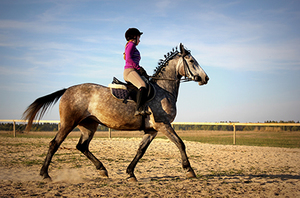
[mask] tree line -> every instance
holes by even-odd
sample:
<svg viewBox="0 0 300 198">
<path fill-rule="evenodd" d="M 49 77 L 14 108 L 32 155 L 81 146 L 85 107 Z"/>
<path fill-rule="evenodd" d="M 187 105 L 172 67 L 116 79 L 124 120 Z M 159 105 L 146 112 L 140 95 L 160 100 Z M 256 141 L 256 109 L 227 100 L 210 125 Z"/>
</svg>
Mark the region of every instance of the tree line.
<svg viewBox="0 0 300 198">
<path fill-rule="evenodd" d="M 37 124 L 33 124 L 31 129 L 29 130 L 32 131 L 57 131 L 59 127 L 59 124 L 55 123 L 39 123 Z M 13 131 L 13 123 L 0 123 L 0 131 Z M 20 124 L 16 123 L 15 125 L 16 131 L 25 131 L 26 125 L 27 124 Z M 108 128 L 102 125 L 99 125 L 97 129 L 97 131 L 108 131 Z M 73 131 L 78 131 L 80 130 L 76 127 Z"/>
<path fill-rule="evenodd" d="M 189 125 L 177 124 L 173 126 L 175 131 L 176 130 L 195 130 L 216 131 L 231 131 L 233 130 L 233 126 L 227 125 Z M 236 126 L 236 130 L 239 131 L 300 131 L 300 126 L 246 126 Z M 57 123 L 39 123 L 37 124 L 33 124 L 31 130 L 32 131 L 57 131 L 59 127 Z M 13 131 L 13 123 L 0 123 L 0 131 Z M 16 131 L 24 131 L 26 126 L 26 124 L 20 124 L 16 123 L 15 128 L 16 126 Z M 263 123 L 299 123 L 299 120 L 298 122 L 292 121 L 266 121 Z M 99 125 L 97 129 L 97 131 L 108 131 L 109 129 L 103 125 Z M 80 130 L 76 127 L 73 131 L 78 131 Z M 228 123 L 226 122 L 221 122 L 224 123 Z"/>
</svg>

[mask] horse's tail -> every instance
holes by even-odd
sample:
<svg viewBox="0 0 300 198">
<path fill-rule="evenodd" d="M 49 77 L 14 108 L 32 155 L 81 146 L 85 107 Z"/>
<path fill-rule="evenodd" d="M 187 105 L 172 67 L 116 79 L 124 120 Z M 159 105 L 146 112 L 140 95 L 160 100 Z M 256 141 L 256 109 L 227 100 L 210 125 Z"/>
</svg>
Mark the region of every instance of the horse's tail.
<svg viewBox="0 0 300 198">
<path fill-rule="evenodd" d="M 29 106 L 28 107 L 23 114 L 22 119 L 24 120 L 28 120 L 28 123 L 25 130 L 28 131 L 31 129 L 33 121 L 37 117 L 39 121 L 41 119 L 47 110 L 51 105 L 54 105 L 65 92 L 68 89 L 62 89 L 51 94 L 41 97 L 37 99 Z"/>
</svg>

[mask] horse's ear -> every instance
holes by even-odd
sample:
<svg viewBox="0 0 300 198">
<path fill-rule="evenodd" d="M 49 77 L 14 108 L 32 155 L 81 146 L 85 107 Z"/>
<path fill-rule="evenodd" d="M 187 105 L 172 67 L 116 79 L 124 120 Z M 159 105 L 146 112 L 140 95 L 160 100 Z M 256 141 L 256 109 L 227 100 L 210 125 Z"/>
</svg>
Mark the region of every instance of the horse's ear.
<svg viewBox="0 0 300 198">
<path fill-rule="evenodd" d="M 185 56 L 186 53 L 184 47 L 182 43 L 180 43 L 180 52 L 182 56 Z"/>
</svg>

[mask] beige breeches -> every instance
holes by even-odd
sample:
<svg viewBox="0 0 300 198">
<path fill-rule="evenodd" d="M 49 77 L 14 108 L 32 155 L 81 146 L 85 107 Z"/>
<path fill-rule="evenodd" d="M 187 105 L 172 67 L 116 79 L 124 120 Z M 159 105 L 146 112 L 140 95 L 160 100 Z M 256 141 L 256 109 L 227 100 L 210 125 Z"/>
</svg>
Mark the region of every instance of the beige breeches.
<svg viewBox="0 0 300 198">
<path fill-rule="evenodd" d="M 136 87 L 139 89 L 142 87 L 146 87 L 146 84 L 145 83 L 137 72 L 132 68 L 127 68 L 129 69 L 125 69 L 123 75 L 125 81 L 130 82 Z"/>
</svg>

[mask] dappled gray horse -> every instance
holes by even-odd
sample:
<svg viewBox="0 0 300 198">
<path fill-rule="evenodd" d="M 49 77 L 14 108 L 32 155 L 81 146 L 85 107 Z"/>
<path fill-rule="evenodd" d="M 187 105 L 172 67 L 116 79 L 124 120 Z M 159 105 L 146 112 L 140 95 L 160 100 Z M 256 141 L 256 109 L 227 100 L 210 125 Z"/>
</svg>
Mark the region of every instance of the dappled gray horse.
<svg viewBox="0 0 300 198">
<path fill-rule="evenodd" d="M 49 149 L 43 165 L 39 174 L 45 179 L 51 179 L 48 173 L 48 168 L 53 156 L 67 136 L 77 125 L 82 134 L 76 147 L 79 150 L 91 160 L 99 171 L 102 176 L 108 177 L 108 172 L 101 162 L 89 151 L 89 144 L 92 139 L 99 123 L 112 129 L 121 130 L 139 130 L 143 129 L 145 133 L 134 158 L 127 168 L 128 181 L 136 181 L 134 169 L 141 158 L 152 141 L 156 136 L 158 132 L 162 133 L 178 147 L 181 154 L 183 168 L 186 172 L 186 177 L 191 178 L 196 177 L 187 156 L 184 143 L 176 133 L 170 124 L 174 119 L 176 115 L 176 105 L 179 87 L 181 81 L 195 81 L 202 85 L 206 84 L 209 78 L 189 51 L 180 43 L 180 50 L 173 50 L 166 55 L 164 60 L 160 60 L 159 64 L 150 80 L 156 91 L 155 97 L 146 103 L 148 110 L 153 113 L 149 116 L 134 116 L 136 105 L 134 101 L 130 100 L 126 103 L 112 95 L 110 88 L 96 84 L 92 84 L 88 83 L 76 85 L 53 93 L 37 99 L 27 108 L 23 115 L 24 119 L 28 120 L 27 131 L 31 128 L 33 120 L 37 118 L 41 119 L 48 107 L 56 103 L 61 96 L 59 108 L 61 126 L 55 137 L 50 143 Z"/>
</svg>

